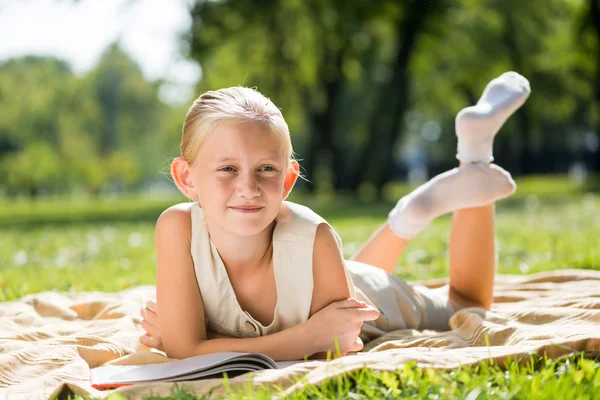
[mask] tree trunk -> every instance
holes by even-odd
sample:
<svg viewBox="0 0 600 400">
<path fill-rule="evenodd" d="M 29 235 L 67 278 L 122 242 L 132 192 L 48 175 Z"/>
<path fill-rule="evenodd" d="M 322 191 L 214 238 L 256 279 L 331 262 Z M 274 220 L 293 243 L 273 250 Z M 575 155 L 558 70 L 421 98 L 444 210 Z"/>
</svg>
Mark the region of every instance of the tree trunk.
<svg viewBox="0 0 600 400">
<path fill-rule="evenodd" d="M 598 113 L 600 113 L 600 0 L 590 0 L 590 11 L 589 15 L 594 29 L 596 33 L 597 43 L 597 49 L 598 53 L 596 59 L 597 59 L 596 68 L 596 75 L 594 87 L 595 105 Z M 600 172 L 600 148 L 596 150 L 595 171 Z M 595 128 L 596 134 L 600 135 L 600 120 Z"/>
<path fill-rule="evenodd" d="M 119 111 L 119 101 L 121 81 L 121 77 L 116 70 L 109 70 L 100 82 L 101 86 L 99 92 L 99 100 L 103 112 L 104 126 L 101 134 L 100 145 L 100 154 L 105 157 L 118 147 L 118 140 L 117 123 Z"/>
<path fill-rule="evenodd" d="M 319 73 L 321 86 L 319 90 L 323 92 L 325 97 L 325 105 L 323 109 L 314 112 L 309 92 L 304 94 L 306 108 L 310 114 L 309 118 L 311 125 L 309 142 L 307 154 L 304 155 L 304 167 L 308 179 L 313 183 L 309 183 L 309 192 L 315 192 L 315 172 L 321 163 L 321 159 L 325 156 L 331 163 L 329 167 L 333 174 L 333 185 L 336 191 L 342 187 L 344 176 L 344 155 L 340 148 L 335 136 L 336 115 L 343 85 L 342 63 L 344 54 L 350 44 L 347 37 L 341 46 L 337 47 L 328 45 L 328 39 L 324 35 L 323 39 L 324 43 L 322 49 L 322 62 L 319 68 Z M 310 2 L 309 7 L 312 17 L 316 21 L 320 21 L 320 13 L 317 2 Z M 321 27 L 322 34 L 327 35 L 327 28 Z"/>
<path fill-rule="evenodd" d="M 394 149 L 400 133 L 399 125 L 406 108 L 408 93 L 408 73 L 407 69 L 417 37 L 431 9 L 435 6 L 434 2 L 415 0 L 411 4 L 404 20 L 399 23 L 396 35 L 398 45 L 390 84 L 383 86 L 369 123 L 370 130 L 368 135 L 374 139 L 369 141 L 360 154 L 353 170 L 351 182 L 351 189 L 356 192 L 359 185 L 369 179 L 369 176 L 375 176 L 374 182 L 380 198 L 383 185 L 390 179 L 394 166 Z"/>
<path fill-rule="evenodd" d="M 310 137 L 308 149 L 304 163 L 306 172 L 310 181 L 315 178 L 314 174 L 319 165 L 319 160 L 324 154 L 331 162 L 330 168 L 332 169 L 334 182 L 333 185 L 336 190 L 341 188 L 344 175 L 344 166 L 343 154 L 338 144 L 335 139 L 335 124 L 336 112 L 342 85 L 342 77 L 340 72 L 329 80 L 325 80 L 322 89 L 325 93 L 326 105 L 323 110 L 312 113 L 310 117 L 312 127 Z M 341 71 L 342 54 L 339 52 L 333 56 L 336 58 L 325 63 L 323 70 L 327 69 L 334 62 L 337 70 Z M 310 191 L 314 191 L 314 183 L 308 186 Z"/>
<path fill-rule="evenodd" d="M 515 169 L 515 172 L 525 175 L 536 171 L 537 157 L 533 150 L 532 143 L 532 137 L 531 133 L 534 129 L 530 114 L 525 107 L 517 112 L 515 116 L 518 129 L 522 142 L 522 147 L 519 152 L 518 165 Z M 505 29 L 503 37 L 504 44 L 507 47 L 510 60 L 517 72 L 525 76 L 529 75 L 525 64 L 525 60 L 515 40 L 516 27 L 512 15 L 505 13 Z"/>
<path fill-rule="evenodd" d="M 311 114 L 310 118 L 312 127 L 309 131 L 309 140 L 308 145 L 305 151 L 307 153 L 303 156 L 303 160 L 302 164 L 306 174 L 306 178 L 308 179 L 308 190 L 312 193 L 315 189 L 315 174 L 318 163 L 316 161 L 320 158 L 321 138 L 320 132 L 317 132 L 316 127 L 321 117 L 321 115 Z"/>
</svg>

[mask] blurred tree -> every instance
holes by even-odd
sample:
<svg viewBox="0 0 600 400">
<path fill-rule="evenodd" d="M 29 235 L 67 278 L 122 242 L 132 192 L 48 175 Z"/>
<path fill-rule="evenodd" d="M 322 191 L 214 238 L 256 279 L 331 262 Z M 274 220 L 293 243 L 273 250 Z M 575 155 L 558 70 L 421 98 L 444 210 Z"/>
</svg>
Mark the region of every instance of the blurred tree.
<svg viewBox="0 0 600 400">
<path fill-rule="evenodd" d="M 455 164 L 454 116 L 462 108 L 476 103 L 487 82 L 507 70 L 517 70 L 530 80 L 533 93 L 527 104 L 512 117 L 495 140 L 495 161 L 514 173 L 561 172 L 593 150 L 596 137 L 596 166 L 600 171 L 600 152 L 597 144 L 600 127 L 600 0 L 548 0 L 541 8 L 535 3 L 512 0 L 447 0 L 425 1 L 311 0 L 267 1 L 245 0 L 197 1 L 191 7 L 192 25 L 184 40 L 190 56 L 202 65 L 203 76 L 198 88 L 204 90 L 236 85 L 256 86 L 282 109 L 307 176 L 318 185 L 357 194 L 366 183 L 380 194 L 388 181 L 399 177 L 416 162 L 436 173 Z M 0 185 L 12 193 L 66 192 L 83 185 L 92 194 L 104 190 L 130 188 L 155 177 L 158 169 L 164 171 L 166 156 L 176 154 L 186 107 L 169 107 L 157 100 L 161 81 L 147 82 L 136 64 L 114 43 L 104 52 L 96 68 L 84 77 L 74 76 L 66 62 L 49 57 L 23 57 L 0 64 Z"/>
<path fill-rule="evenodd" d="M 59 185 L 62 173 L 61 161 L 59 156 L 49 143 L 39 142 L 30 145 L 20 152 L 16 152 L 2 159 L 3 179 L 8 186 L 17 190 L 22 191 L 32 196 L 36 196 L 41 190 L 49 191 Z"/>
<path fill-rule="evenodd" d="M 0 182 L 8 187 L 11 193 L 22 192 L 35 196 L 40 191 L 64 190 L 68 183 L 62 178 L 66 170 L 61 162 L 60 149 L 62 145 L 78 139 L 72 139 L 62 129 L 67 120 L 66 116 L 71 112 L 68 97 L 75 91 L 76 80 L 72 74 L 69 65 L 62 61 L 51 57 L 28 56 L 10 60 L 0 66 L 0 131 L 2 147 L 0 149 Z M 87 105 L 81 101 L 82 106 Z"/>
<path fill-rule="evenodd" d="M 2 105 L 0 109 L 0 156 L 4 153 L 23 149 L 25 143 L 35 135 L 55 145 L 59 140 L 55 119 L 56 112 L 50 105 L 58 102 L 68 81 L 72 76 L 69 65 L 63 61 L 50 57 L 27 56 L 19 59 L 11 59 L 0 65 L 0 101 Z M 54 78 L 52 82 L 45 82 L 50 75 Z"/>
<path fill-rule="evenodd" d="M 118 43 L 114 43 L 105 50 L 96 68 L 86 76 L 86 85 L 99 108 L 99 118 L 96 133 L 98 155 L 104 159 L 107 164 L 108 179 L 114 183 L 123 186 L 137 182 L 142 171 L 147 174 L 156 169 L 156 162 L 163 149 L 157 146 L 157 140 L 161 134 L 161 119 L 165 116 L 166 108 L 158 99 L 158 88 L 161 82 L 150 83 L 145 80 L 138 65 L 119 47 Z M 133 160 L 127 161 L 123 160 L 126 154 Z M 114 169 L 118 164 L 120 169 Z"/>
<path fill-rule="evenodd" d="M 191 57 L 200 62 L 203 68 L 202 90 L 240 84 L 251 86 L 256 85 L 282 107 L 292 131 L 303 130 L 304 167 L 310 180 L 318 178 L 319 167 L 329 169 L 333 177 L 333 188 L 356 191 L 361 182 L 374 176 L 379 188 L 389 177 L 385 172 L 393 161 L 392 151 L 399 134 L 398 126 L 407 100 L 408 66 L 420 29 L 432 10 L 443 10 L 443 2 L 410 2 L 382 1 L 375 4 L 365 0 L 350 0 L 263 2 L 238 0 L 215 2 L 197 2 L 191 11 L 193 23 L 188 38 Z M 363 120 L 358 141 L 366 144 L 357 150 L 348 136 L 357 132 L 345 122 L 349 114 L 344 109 L 358 102 Z M 352 85 L 360 85 L 371 92 L 353 90 Z M 361 116 L 353 113 L 357 124 Z M 304 115 L 306 123 L 299 123 Z"/>
<path fill-rule="evenodd" d="M 577 11 L 574 3 L 552 0 L 541 10 L 534 4 L 515 0 L 503 1 L 448 0 L 432 2 L 409 2 L 381 1 L 376 4 L 359 0 L 348 1 L 256 2 L 249 0 L 198 2 L 192 10 L 193 24 L 188 37 L 192 57 L 202 64 L 204 75 L 201 90 L 239 84 L 258 87 L 282 107 L 293 132 L 302 131 L 300 142 L 308 178 L 319 180 L 319 169 L 329 169 L 333 188 L 356 192 L 363 183 L 371 181 L 380 194 L 385 184 L 394 177 L 396 152 L 405 126 L 405 113 L 410 110 L 423 110 L 447 129 L 453 131 L 454 116 L 461 108 L 476 103 L 488 80 L 507 70 L 515 70 L 529 78 L 536 95 L 509 122 L 497 142 L 497 159 L 517 174 L 544 171 L 554 167 L 540 153 L 550 146 L 565 146 L 566 134 L 545 140 L 549 133 L 572 129 L 577 105 L 586 100 L 586 93 L 571 92 L 570 81 L 576 80 L 578 61 L 575 57 L 564 57 L 559 64 L 550 54 L 568 53 L 573 43 L 569 28 Z M 454 137 L 441 139 L 445 147 L 456 146 Z M 453 151 L 446 151 L 444 165 L 453 159 Z"/>
<path fill-rule="evenodd" d="M 587 7 L 583 7 L 586 12 L 582 13 L 582 19 L 580 32 L 582 37 L 579 43 L 579 48 L 582 49 L 594 59 L 594 64 L 595 74 L 593 86 L 594 98 L 594 104 L 592 112 L 592 116 L 597 143 L 600 132 L 600 0 L 587 0 Z M 595 167 L 596 171 L 600 172 L 600 151 L 596 142 L 596 158 Z M 590 33 L 591 31 L 595 37 L 595 40 L 591 40 Z"/>
<path fill-rule="evenodd" d="M 454 117 L 461 108 L 475 104 L 488 81 L 506 71 L 515 70 L 529 79 L 533 93 L 525 105 L 507 123 L 495 140 L 494 154 L 497 163 L 506 167 L 515 174 L 565 171 L 568 165 L 569 149 L 574 146 L 568 145 L 578 134 L 566 133 L 580 130 L 585 121 L 578 111 L 591 99 L 584 83 L 589 79 L 581 73 L 581 59 L 572 49 L 576 47 L 577 40 L 572 34 L 572 28 L 580 7 L 576 3 L 559 0 L 548 1 L 541 9 L 534 4 L 515 1 L 489 1 L 462 0 L 453 2 L 444 15 L 438 17 L 424 35 L 413 64 L 415 101 L 414 108 L 422 112 L 424 122 L 431 120 L 438 121 L 447 133 L 442 135 L 430 152 L 435 159 L 456 162 L 449 157 L 457 146 L 454 134 Z"/>
<path fill-rule="evenodd" d="M 363 149 L 358 159 L 353 165 L 353 175 L 350 181 L 350 188 L 356 192 L 359 185 L 369 179 L 369 172 L 373 170 L 372 174 L 378 196 L 382 197 L 384 185 L 391 179 L 394 166 L 394 151 L 401 132 L 401 121 L 408 107 L 410 93 L 409 89 L 410 75 L 409 66 L 416 48 L 417 42 L 427 22 L 434 14 L 442 12 L 447 6 L 446 1 L 426 2 L 416 0 L 403 3 L 402 17 L 395 23 L 396 29 L 392 38 L 395 48 L 393 62 L 389 67 L 391 72 L 389 81 L 380 87 L 375 109 L 370 116 L 369 127 L 369 135 L 373 135 L 375 140 L 370 140 Z"/>
<path fill-rule="evenodd" d="M 146 81 L 133 61 L 115 43 L 106 50 L 95 70 L 82 78 L 75 77 L 66 62 L 50 57 L 36 57 L 30 56 L 9 60 L 0 66 L 0 186 L 4 186 L 9 194 L 25 193 L 34 196 L 40 193 L 68 192 L 80 187 L 93 194 L 108 188 L 119 189 L 135 186 L 145 177 L 152 178 L 161 159 L 167 155 L 164 144 L 168 138 L 162 131 L 167 128 L 166 117 L 172 110 L 158 100 L 157 89 L 160 82 L 151 83 Z"/>
</svg>

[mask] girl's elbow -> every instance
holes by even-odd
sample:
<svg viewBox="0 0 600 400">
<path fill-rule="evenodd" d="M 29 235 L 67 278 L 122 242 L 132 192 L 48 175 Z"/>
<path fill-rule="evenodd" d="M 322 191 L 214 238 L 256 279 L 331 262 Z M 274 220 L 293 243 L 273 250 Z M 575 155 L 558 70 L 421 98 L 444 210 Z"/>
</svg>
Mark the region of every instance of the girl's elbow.
<svg viewBox="0 0 600 400">
<path fill-rule="evenodd" d="M 198 348 L 203 341 L 193 342 L 184 342 L 174 343 L 170 345 L 164 344 L 164 349 L 167 357 L 177 359 L 183 359 L 199 355 Z"/>
</svg>

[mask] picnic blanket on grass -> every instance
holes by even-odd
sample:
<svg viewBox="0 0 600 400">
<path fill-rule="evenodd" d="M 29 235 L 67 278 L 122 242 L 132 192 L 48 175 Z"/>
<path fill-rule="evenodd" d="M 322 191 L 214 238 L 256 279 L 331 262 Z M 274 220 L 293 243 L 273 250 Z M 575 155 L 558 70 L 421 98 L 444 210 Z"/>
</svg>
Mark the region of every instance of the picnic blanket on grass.
<svg viewBox="0 0 600 400">
<path fill-rule="evenodd" d="M 239 385 L 271 385 L 291 391 L 307 383 L 316 384 L 334 375 L 367 367 L 379 370 L 396 370 L 412 360 L 422 367 L 450 369 L 492 359 L 501 367 L 507 358 L 529 360 L 529 354 L 546 354 L 551 358 L 583 351 L 589 356 L 600 355 L 600 271 L 580 270 L 559 270 L 531 275 L 497 275 L 494 293 L 494 304 L 490 310 L 470 308 L 459 311 L 451 319 L 449 332 L 402 330 L 391 332 L 367 344 L 363 352 L 328 362 L 310 361 L 279 370 L 268 370 L 242 376 L 229 380 L 229 388 Z M 113 390 L 96 390 L 90 386 L 89 369 L 105 364 L 132 365 L 173 361 L 160 352 L 148 350 L 137 342 L 142 333 L 139 312 L 141 306 L 147 299 L 155 297 L 155 286 L 139 286 L 117 293 L 93 292 L 70 293 L 46 292 L 28 295 L 16 301 L 0 303 L 0 399 L 65 397 L 73 393 L 101 398 L 117 392 L 130 398 L 142 398 L 151 394 L 165 396 L 170 394 L 174 384 L 165 382 L 134 385 Z M 199 396 L 212 390 L 214 396 L 225 391 L 222 379 L 184 382 L 188 388 Z M 448 281 L 440 279 L 420 283 L 430 287 L 439 287 Z"/>
</svg>

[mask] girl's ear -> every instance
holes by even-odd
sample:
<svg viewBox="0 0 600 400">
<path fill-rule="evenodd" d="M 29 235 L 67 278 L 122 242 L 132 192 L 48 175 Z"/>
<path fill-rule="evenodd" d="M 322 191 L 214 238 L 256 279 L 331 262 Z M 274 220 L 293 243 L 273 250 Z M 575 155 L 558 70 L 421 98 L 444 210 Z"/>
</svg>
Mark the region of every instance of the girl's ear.
<svg viewBox="0 0 600 400">
<path fill-rule="evenodd" d="M 174 181 L 179 190 L 188 198 L 194 200 L 198 198 L 198 195 L 191 176 L 191 169 L 188 163 L 185 159 L 181 157 L 177 157 L 172 161 L 170 171 Z"/>
<path fill-rule="evenodd" d="M 294 186 L 299 176 L 299 166 L 298 162 L 294 160 L 290 160 L 286 173 L 284 184 L 284 188 L 283 199 L 287 198 Z"/>
</svg>

